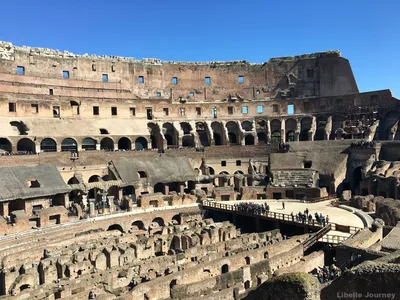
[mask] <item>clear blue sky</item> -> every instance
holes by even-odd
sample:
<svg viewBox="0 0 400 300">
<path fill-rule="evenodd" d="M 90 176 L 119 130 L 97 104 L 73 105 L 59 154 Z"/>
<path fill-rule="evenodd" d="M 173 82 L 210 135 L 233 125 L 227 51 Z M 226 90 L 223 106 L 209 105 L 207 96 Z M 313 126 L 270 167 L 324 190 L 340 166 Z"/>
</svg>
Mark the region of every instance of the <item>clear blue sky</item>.
<svg viewBox="0 0 400 300">
<path fill-rule="evenodd" d="M 16 45 L 23 45 L 52 48 L 76 53 L 103 54 L 126 56 L 138 58 L 151 57 L 167 60 L 195 61 L 236 60 L 245 60 L 253 62 L 263 62 L 272 57 L 284 56 L 337 49 L 350 61 L 360 90 L 364 91 L 389 88 L 400 98 L 400 0 L 337 0 L 333 1 L 319 0 L 240 0 L 177 0 L 173 1 L 159 0 L 66 0 L 62 1 L 50 0 L 17 0 L 1 2 L 2 14 L 0 20 L 0 39 L 9 41 Z"/>
</svg>

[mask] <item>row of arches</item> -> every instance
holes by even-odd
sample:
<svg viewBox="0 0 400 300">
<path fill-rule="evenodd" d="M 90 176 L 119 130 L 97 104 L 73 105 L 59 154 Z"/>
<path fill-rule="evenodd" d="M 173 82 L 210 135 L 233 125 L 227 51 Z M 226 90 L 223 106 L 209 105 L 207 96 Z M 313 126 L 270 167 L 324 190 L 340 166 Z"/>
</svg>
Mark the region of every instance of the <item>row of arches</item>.
<svg viewBox="0 0 400 300">
<path fill-rule="evenodd" d="M 98 146 L 98 140 L 89 137 L 82 139 L 82 149 L 87 151 L 101 149 L 99 150 L 113 151 L 115 148 L 114 140 L 108 137 L 101 139 Z M 144 150 L 148 148 L 147 138 L 141 137 L 136 138 L 133 147 L 131 140 L 126 137 L 120 137 L 117 143 L 118 150 Z M 36 153 L 36 142 L 28 138 L 24 138 L 17 141 L 16 150 L 19 152 L 29 152 Z M 45 138 L 40 143 L 40 152 L 57 152 L 57 142 L 51 138 Z M 65 151 L 78 152 L 78 142 L 72 138 L 64 138 L 61 143 L 61 151 Z M 12 144 L 7 138 L 0 138 L 0 151 L 12 152 Z"/>
</svg>

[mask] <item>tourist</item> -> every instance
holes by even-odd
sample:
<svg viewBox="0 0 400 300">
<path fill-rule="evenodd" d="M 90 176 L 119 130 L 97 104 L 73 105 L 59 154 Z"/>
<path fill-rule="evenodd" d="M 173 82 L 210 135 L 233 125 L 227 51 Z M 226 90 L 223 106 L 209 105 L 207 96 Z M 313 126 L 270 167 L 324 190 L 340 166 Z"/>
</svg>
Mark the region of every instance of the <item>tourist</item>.
<svg viewBox="0 0 400 300">
<path fill-rule="evenodd" d="M 282 202 L 282 209 L 285 210 L 285 202 Z"/>
<path fill-rule="evenodd" d="M 329 216 L 327 215 L 325 219 L 326 220 L 326 224 L 329 224 Z"/>
</svg>

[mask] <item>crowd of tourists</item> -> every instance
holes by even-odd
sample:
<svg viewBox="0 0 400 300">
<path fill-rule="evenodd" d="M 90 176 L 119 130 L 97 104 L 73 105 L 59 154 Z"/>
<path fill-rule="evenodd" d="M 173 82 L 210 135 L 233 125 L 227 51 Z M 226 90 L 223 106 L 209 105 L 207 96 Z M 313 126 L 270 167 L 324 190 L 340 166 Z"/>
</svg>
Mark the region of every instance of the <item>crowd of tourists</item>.
<svg viewBox="0 0 400 300">
<path fill-rule="evenodd" d="M 270 207 L 269 206 L 266 202 L 262 204 L 253 203 L 249 202 L 241 202 L 243 203 L 235 204 L 234 206 L 237 211 L 258 215 L 267 213 L 270 211 Z"/>
<path fill-rule="evenodd" d="M 32 155 L 36 154 L 35 152 L 31 151 L 20 151 L 14 152 L 2 151 L 1 153 L 0 151 L 0 156 L 10 156 L 14 155 L 12 156 L 19 155 Z"/>
<path fill-rule="evenodd" d="M 307 223 L 309 224 L 314 222 L 320 225 L 325 226 L 329 223 L 330 219 L 328 215 L 325 216 L 321 213 L 316 212 L 312 215 L 309 211 L 307 207 L 303 212 L 298 212 L 295 216 L 293 212 L 291 213 L 292 221 L 297 220 L 295 221 L 303 223 Z"/>
<path fill-rule="evenodd" d="M 322 268 L 318 267 L 316 270 L 315 274 L 318 279 L 320 283 L 325 283 L 325 282 L 333 280 L 341 275 L 341 269 L 339 268 L 334 264 L 330 265 L 332 266 L 325 266 Z"/>
<path fill-rule="evenodd" d="M 376 141 L 356 141 L 358 142 L 353 142 L 351 143 L 351 147 L 356 148 L 372 148 L 376 146 Z"/>
</svg>

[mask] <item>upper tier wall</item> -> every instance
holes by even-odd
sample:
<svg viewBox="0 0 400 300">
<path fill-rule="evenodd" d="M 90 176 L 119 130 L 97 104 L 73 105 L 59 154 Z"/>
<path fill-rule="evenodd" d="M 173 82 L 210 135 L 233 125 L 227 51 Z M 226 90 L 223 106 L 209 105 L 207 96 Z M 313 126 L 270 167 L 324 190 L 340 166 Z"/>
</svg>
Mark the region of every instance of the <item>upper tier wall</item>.
<svg viewBox="0 0 400 300">
<path fill-rule="evenodd" d="M 25 75 L 29 76 L 28 83 L 39 85 L 67 86 L 61 82 L 63 71 L 69 71 L 69 79 L 74 83 L 68 83 L 68 87 L 79 88 L 109 88 L 131 93 L 131 98 L 145 99 L 158 97 L 177 99 L 182 98 L 192 98 L 196 101 L 210 101 L 227 99 L 229 95 L 238 96 L 246 99 L 275 97 L 279 92 L 289 93 L 293 96 L 333 96 L 359 92 L 349 62 L 340 56 L 339 51 L 334 51 L 271 59 L 267 62 L 262 64 L 254 64 L 243 61 L 227 62 L 194 63 L 182 62 L 163 62 L 157 59 L 136 60 L 132 58 L 79 55 L 42 48 L 18 47 L 2 42 L 0 46 L 0 73 L 15 74 L 18 66 L 24 67 Z M 19 80 L 14 77 L 2 78 L 0 74 L 0 80 L 14 82 Z M 105 73 L 108 77 L 108 83 L 102 83 L 102 77 Z M 177 78 L 177 85 L 172 82 L 173 76 Z M 243 76 L 243 82 L 239 83 L 239 76 Z M 206 77 L 210 77 L 210 83 L 205 82 Z M 140 76 L 144 83 L 139 83 Z"/>
</svg>

